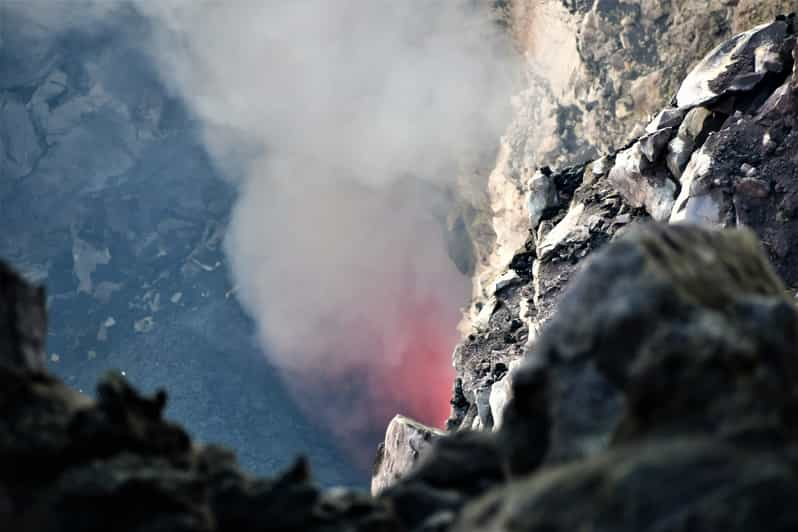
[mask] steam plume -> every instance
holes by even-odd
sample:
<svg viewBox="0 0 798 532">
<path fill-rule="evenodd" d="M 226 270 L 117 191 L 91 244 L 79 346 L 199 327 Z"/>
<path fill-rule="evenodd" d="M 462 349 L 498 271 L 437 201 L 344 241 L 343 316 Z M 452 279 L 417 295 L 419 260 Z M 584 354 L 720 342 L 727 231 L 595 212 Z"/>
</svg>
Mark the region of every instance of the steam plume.
<svg viewBox="0 0 798 532">
<path fill-rule="evenodd" d="M 366 463 L 389 417 L 400 411 L 437 425 L 446 418 L 451 381 L 450 356 L 461 306 L 468 302 L 468 279 L 458 273 L 445 251 L 443 222 L 455 179 L 492 155 L 509 109 L 509 50 L 486 0 L 310 0 L 260 1 L 134 0 L 135 7 L 153 21 L 153 42 L 147 43 L 169 86 L 183 97 L 203 121 L 208 148 L 222 169 L 240 180 L 240 193 L 226 243 L 239 298 L 257 323 L 263 346 L 305 409 L 340 434 L 346 445 Z"/>
<path fill-rule="evenodd" d="M 461 171 L 470 171 L 495 145 L 506 118 L 508 99 L 507 48 L 485 4 L 461 0 L 389 2 L 369 0 L 305 0 L 281 2 L 139 2 L 140 8 L 161 24 L 156 55 L 175 88 L 189 101 L 206 124 L 209 146 L 219 162 L 239 161 L 242 150 L 255 155 L 245 171 L 227 243 L 240 300 L 256 320 L 264 346 L 307 411 L 330 424 L 362 461 L 370 460 L 371 450 L 389 417 L 400 410 L 435 425 L 445 420 L 451 380 L 450 358 L 460 306 L 468 299 L 468 283 L 446 255 L 441 222 L 447 208 L 445 191 Z"/>
</svg>

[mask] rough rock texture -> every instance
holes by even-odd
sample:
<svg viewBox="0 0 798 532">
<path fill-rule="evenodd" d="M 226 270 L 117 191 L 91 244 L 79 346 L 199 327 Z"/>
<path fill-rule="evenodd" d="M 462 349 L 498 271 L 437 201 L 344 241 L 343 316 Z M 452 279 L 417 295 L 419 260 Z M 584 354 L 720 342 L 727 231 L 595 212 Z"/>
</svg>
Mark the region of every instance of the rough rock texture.
<svg viewBox="0 0 798 532">
<path fill-rule="evenodd" d="M 4 338 L 0 361 L 0 524 L 19 532 L 170 531 L 201 532 L 226 531 L 555 531 L 590 530 L 637 531 L 794 530 L 798 523 L 798 510 L 792 502 L 798 483 L 798 309 L 766 257 L 754 233 L 747 229 L 711 229 L 685 225 L 638 225 L 622 230 L 616 239 L 591 256 L 560 299 L 560 304 L 521 366 L 512 369 L 512 393 L 499 431 L 462 431 L 437 438 L 408 473 L 375 497 L 342 488 L 321 490 L 313 484 L 303 460 L 275 479 L 257 479 L 241 472 L 232 454 L 220 447 L 194 444 L 184 430 L 162 418 L 167 394 L 141 395 L 119 375 L 109 375 L 99 384 L 96 401 L 73 390 L 42 369 L 43 297 L 4 266 L 0 270 L 0 338 Z"/>
<path fill-rule="evenodd" d="M 460 400 L 449 421 L 449 429 L 490 428 L 504 402 L 484 402 L 494 386 L 498 390 L 510 364 L 533 348 L 537 335 L 558 306 L 564 286 L 581 267 L 581 260 L 613 238 L 620 229 L 633 220 L 684 221 L 723 227 L 742 225 L 752 228 L 762 241 L 775 268 L 791 290 L 798 288 L 798 264 L 794 251 L 796 176 L 798 166 L 790 155 L 797 147 L 793 132 L 798 111 L 795 102 L 798 80 L 794 72 L 795 37 L 793 16 L 767 22 L 721 43 L 689 72 L 673 103 L 656 114 L 639 136 L 625 146 L 591 162 L 556 171 L 544 167 L 529 177 L 522 206 L 529 232 L 504 269 L 497 272 L 466 333 L 454 356 Z M 575 377 L 569 386 L 586 394 L 603 393 L 601 384 L 593 385 L 596 375 L 590 372 Z"/>
<path fill-rule="evenodd" d="M 379 499 L 392 507 L 402 525 L 411 530 L 488 531 L 558 531 L 587 530 L 638 531 L 791 530 L 798 525 L 798 511 L 790 502 L 798 485 L 798 308 L 766 256 L 755 234 L 749 229 L 709 229 L 692 225 L 634 225 L 624 228 L 612 242 L 589 257 L 566 291 L 528 356 L 512 374 L 512 395 L 499 431 L 459 431 L 438 440 L 409 474 L 382 493 Z"/>
<path fill-rule="evenodd" d="M 387 428 L 384 443 L 380 444 L 372 473 L 371 488 L 371 494 L 376 495 L 400 478 L 406 476 L 435 440 L 443 436 L 443 431 L 423 425 L 404 416 L 398 415 L 392 419 Z"/>
<path fill-rule="evenodd" d="M 398 520 L 406 530 L 423 531 L 436 531 L 448 529 L 467 501 L 506 482 L 498 443 L 491 434 L 479 431 L 465 431 L 447 437 L 438 439 L 415 467 L 399 482 L 383 490 L 377 499 L 393 508 Z"/>
<path fill-rule="evenodd" d="M 488 214 L 475 217 L 480 227 L 470 232 L 480 238 L 475 244 L 474 302 L 460 329 L 468 335 L 471 322 L 480 311 L 475 307 L 491 297 L 490 289 L 525 241 L 530 228 L 524 198 L 536 168 L 546 165 L 560 168 L 585 162 L 623 147 L 627 141 L 640 135 L 647 120 L 669 102 L 692 67 L 715 46 L 733 34 L 772 20 L 775 16 L 795 10 L 795 3 L 789 0 L 656 0 L 634 1 L 538 0 L 499 0 L 508 13 L 508 21 L 526 61 L 525 82 L 514 98 L 514 117 L 501 141 L 496 167 L 488 171 L 488 195 L 483 202 L 470 203 L 480 210 L 486 201 Z M 663 204 L 650 214 L 661 215 L 667 210 L 669 184 L 664 173 L 654 173 L 633 163 L 624 173 L 649 181 L 650 187 L 638 191 L 632 203 Z M 485 227 L 484 217 L 491 217 L 490 227 Z"/>
<path fill-rule="evenodd" d="M 792 411 L 781 413 L 782 401 L 793 396 L 791 380 L 785 375 L 798 371 L 796 315 L 790 296 L 765 259 L 755 235 L 746 230 L 715 233 L 678 225 L 638 228 L 618 239 L 609 251 L 594 255 L 560 302 L 555 315 L 513 379 L 514 397 L 504 414 L 505 423 L 500 432 L 514 473 L 529 471 L 543 462 L 561 462 L 591 455 L 603 449 L 614 435 L 616 442 L 640 433 L 662 435 L 710 432 L 730 439 L 773 430 L 776 436 L 791 432 Z M 541 434 L 541 427 L 547 427 L 549 443 L 540 457 L 529 452 L 528 442 Z M 734 371 L 738 364 L 748 365 L 750 382 Z M 662 396 L 677 385 L 684 389 L 670 397 Z M 768 373 L 759 372 L 758 365 L 773 364 Z M 725 387 L 734 390 L 734 394 L 722 396 Z M 624 405 L 624 394 L 633 404 Z M 757 361 L 765 352 L 768 360 Z"/>
<path fill-rule="evenodd" d="M 795 470 L 796 416 L 798 412 L 798 310 L 766 259 L 754 234 L 747 230 L 718 232 L 687 226 L 642 226 L 629 231 L 591 258 L 562 300 L 557 313 L 514 379 L 514 396 L 498 438 L 509 469 L 516 480 L 467 506 L 453 530 L 685 530 L 789 530 L 798 524 L 798 510 L 783 505 L 798 482 Z M 589 373 L 603 385 L 589 387 L 606 393 L 584 398 L 564 391 L 577 376 Z M 531 475 L 543 463 L 549 467 Z"/>
<path fill-rule="evenodd" d="M 0 522 L 2 529 L 22 532 L 133 531 L 213 532 L 218 531 L 399 530 L 389 506 L 358 492 L 339 488 L 322 492 L 310 481 L 307 464 L 301 460 L 277 479 L 257 479 L 240 472 L 233 454 L 219 447 L 194 445 L 185 431 L 161 418 L 167 396 L 162 390 L 151 397 L 141 396 L 122 376 L 112 374 L 99 383 L 96 401 L 71 389 L 43 369 L 44 311 L 42 290 L 30 287 L 4 265 L 0 265 L 0 408 Z"/>
</svg>

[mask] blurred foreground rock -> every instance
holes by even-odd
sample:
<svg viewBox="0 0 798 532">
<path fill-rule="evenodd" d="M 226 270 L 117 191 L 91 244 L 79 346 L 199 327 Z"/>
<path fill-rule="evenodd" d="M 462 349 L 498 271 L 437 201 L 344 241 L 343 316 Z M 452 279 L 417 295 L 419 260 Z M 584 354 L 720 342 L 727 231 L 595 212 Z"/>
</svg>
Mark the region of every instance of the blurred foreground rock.
<svg viewBox="0 0 798 532">
<path fill-rule="evenodd" d="M 99 384 L 96 401 L 74 391 L 41 369 L 44 313 L 42 291 L 30 287 L 4 266 L 0 271 L 0 338 L 0 522 L 2 529 L 23 532 L 166 531 L 530 531 L 790 531 L 798 528 L 798 508 L 790 503 L 798 486 L 798 311 L 751 230 L 716 230 L 684 225 L 641 225 L 622 230 L 614 241 L 592 255 L 570 285 L 530 353 L 513 369 L 502 422 L 498 431 L 459 431 L 445 436 L 398 416 L 391 425 L 395 445 L 385 447 L 376 471 L 384 476 L 375 485 L 376 497 L 343 488 L 318 489 L 303 459 L 277 478 L 258 479 L 241 472 L 229 450 L 192 443 L 185 430 L 161 418 L 167 395 L 141 396 L 121 376 L 110 375 Z"/>
<path fill-rule="evenodd" d="M 363 494 L 341 488 L 322 492 L 311 480 L 306 463 L 301 459 L 280 477 L 260 480 L 241 473 L 231 452 L 214 446 L 193 444 L 183 429 L 161 418 L 167 395 L 162 391 L 151 397 L 142 396 L 119 375 L 110 375 L 99 384 L 96 401 L 73 390 L 42 369 L 45 313 L 43 291 L 29 286 L 4 265 L 0 264 L 0 429 L 0 530 L 17 532 L 146 531 L 204 532 L 225 531 L 397 530 L 388 508 Z"/>
<path fill-rule="evenodd" d="M 798 485 L 798 311 L 752 231 L 745 229 L 711 229 L 694 226 L 642 224 L 623 229 L 613 241 L 590 257 L 561 297 L 556 311 L 520 366 L 513 371 L 510 397 L 499 431 L 459 431 L 438 440 L 412 471 L 378 497 L 394 508 L 401 523 L 411 530 L 566 532 L 576 530 L 636 531 L 794 530 L 798 523 L 798 509 L 789 502 Z"/>
</svg>

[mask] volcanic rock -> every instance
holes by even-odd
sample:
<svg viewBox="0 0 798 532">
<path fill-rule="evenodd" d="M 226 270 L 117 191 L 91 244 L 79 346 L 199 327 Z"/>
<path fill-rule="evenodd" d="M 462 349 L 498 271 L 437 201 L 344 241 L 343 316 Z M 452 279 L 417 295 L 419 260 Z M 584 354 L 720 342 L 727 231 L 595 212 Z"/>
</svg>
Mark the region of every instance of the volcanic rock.
<svg viewBox="0 0 798 532">
<path fill-rule="evenodd" d="M 45 297 L 43 289 L 31 286 L 24 282 L 5 264 L 0 263 L 0 323 L 0 354 L 0 365 L 5 365 L 14 370 L 40 372 L 44 370 L 44 360 L 43 351 L 46 333 Z"/>
<path fill-rule="evenodd" d="M 647 424 L 646 431 L 668 431 L 671 423 L 684 433 L 713 426 L 729 438 L 739 429 L 754 430 L 754 420 L 769 420 L 767 413 L 789 405 L 789 383 L 780 383 L 779 371 L 798 371 L 798 363 L 790 360 L 798 327 L 795 312 L 785 290 L 762 253 L 755 235 L 745 230 L 717 233 L 685 226 L 647 226 L 628 231 L 605 250 L 592 256 L 580 276 L 560 301 L 557 312 L 513 379 L 513 399 L 506 409 L 501 436 L 508 446 L 508 456 L 522 459 L 510 469 L 520 473 L 538 464 L 528 463 L 527 445 L 516 446 L 539 436 L 540 427 L 551 423 L 546 461 L 559 462 L 591 455 L 605 448 L 613 434 L 640 431 L 639 424 Z M 758 374 L 745 391 L 741 376 L 721 371 L 716 375 L 703 368 L 725 359 L 730 368 L 748 358 L 752 364 L 767 351 L 769 357 L 759 362 L 772 374 Z M 780 390 L 779 403 L 771 404 L 755 391 L 760 385 Z M 736 380 L 736 396 L 732 398 L 727 390 L 712 390 L 708 382 L 732 388 Z M 661 395 L 677 385 L 682 391 L 667 399 Z M 624 396 L 635 401 L 624 407 Z M 618 429 L 625 410 L 624 426 Z"/>
<path fill-rule="evenodd" d="M 635 530 L 676 530 L 690 522 L 690 530 L 752 529 L 788 530 L 798 524 L 798 512 L 780 505 L 796 487 L 795 458 L 790 446 L 796 442 L 798 358 L 798 311 L 767 260 L 754 234 L 749 229 L 719 232 L 688 226 L 638 226 L 592 256 L 560 304 L 558 312 L 515 377 L 513 396 L 500 434 L 511 471 L 521 478 L 466 506 L 454 530 L 569 530 L 580 529 Z M 594 398 L 593 405 L 605 404 L 600 412 L 575 397 L 574 377 L 587 372 L 600 379 L 608 395 Z M 530 453 L 530 441 L 547 441 L 545 453 Z M 543 462 L 556 463 L 570 462 L 529 475 Z"/>
<path fill-rule="evenodd" d="M 388 487 L 378 497 L 392 507 L 399 521 L 409 530 L 431 530 L 448 526 L 466 502 L 505 482 L 502 460 L 496 440 L 491 434 L 481 431 L 465 431 L 437 439 L 414 468 L 397 482 Z"/>
<path fill-rule="evenodd" d="M 534 0 L 496 1 L 507 10 L 508 25 L 525 57 L 524 84 L 514 99 L 514 117 L 502 139 L 494 168 L 485 172 L 488 177 L 487 198 L 468 203 L 485 214 L 474 218 L 479 223 L 479 240 L 475 242 L 474 300 L 461 329 L 468 336 L 471 321 L 478 313 L 476 306 L 490 297 L 490 283 L 504 270 L 535 225 L 530 225 L 524 197 L 530 178 L 541 167 L 564 169 L 619 150 L 641 134 L 651 115 L 659 115 L 647 132 L 680 125 L 684 114 L 700 100 L 685 99 L 686 108 L 661 109 L 675 96 L 688 73 L 706 54 L 733 35 L 763 25 L 748 36 L 738 38 L 715 55 L 733 67 L 734 73 L 766 73 L 753 90 L 769 83 L 780 63 L 786 71 L 792 69 L 780 54 L 777 61 L 773 44 L 790 31 L 788 17 L 774 23 L 775 16 L 796 9 L 792 0 L 703 0 L 657 0 L 641 2 Z M 722 93 L 731 79 L 711 75 L 711 60 L 694 76 L 695 86 L 708 87 L 707 98 Z M 736 59 L 728 55 L 733 49 L 746 54 Z M 696 90 L 684 88 L 683 94 L 692 94 Z"/>
<path fill-rule="evenodd" d="M 479 391 L 500 382 L 489 369 L 499 363 L 505 367 L 534 348 L 537 335 L 556 310 L 564 287 L 581 266 L 582 259 L 611 240 L 620 229 L 634 220 L 684 221 L 720 227 L 747 226 L 755 231 L 779 274 L 793 292 L 798 286 L 798 263 L 793 251 L 796 186 L 792 177 L 798 170 L 791 156 L 796 113 L 794 102 L 798 82 L 794 70 L 795 30 L 792 17 L 783 17 L 722 43 L 694 68 L 683 84 L 683 94 L 699 95 L 665 107 L 633 142 L 592 162 L 554 171 L 546 166 L 529 178 L 527 208 L 530 233 L 508 261 L 509 269 L 518 268 L 519 282 L 512 287 L 497 292 L 490 283 L 482 282 L 486 305 L 478 301 L 480 308 L 490 307 L 468 328 L 453 357 L 463 396 L 472 406 L 459 408 L 473 415 L 453 415 L 449 425 L 461 429 L 474 429 Z M 766 72 L 759 82 L 746 87 L 732 81 L 757 70 Z M 726 65 L 731 69 L 723 76 L 716 65 Z M 518 335 L 510 331 L 510 324 L 520 324 Z M 594 383 L 595 375 L 585 374 L 580 377 Z M 596 394 L 602 395 L 602 385 L 598 384 Z"/>
<path fill-rule="evenodd" d="M 789 456 L 767 453 L 747 452 L 721 442 L 697 439 L 659 441 L 630 449 L 617 449 L 585 462 L 535 475 L 494 491 L 465 508 L 458 522 L 450 530 L 458 532 L 479 530 L 529 532 L 563 532 L 577 530 L 609 530 L 623 532 L 675 531 L 679 530 L 708 531 L 724 530 L 746 532 L 763 530 L 788 532 L 798 526 L 798 513 L 791 501 L 798 484 L 794 474 L 795 460 Z"/>
<path fill-rule="evenodd" d="M 669 217 L 674 201 L 677 188 L 668 171 L 652 164 L 660 155 L 670 139 L 671 130 L 666 128 L 647 135 L 641 139 L 630 148 L 617 153 L 615 164 L 609 174 L 609 179 L 618 191 L 630 205 L 636 208 L 644 207 L 656 221 L 664 221 Z"/>
<path fill-rule="evenodd" d="M 688 112 L 678 129 L 677 135 L 668 143 L 667 162 L 667 168 L 675 178 L 680 178 L 694 151 L 701 146 L 710 132 L 719 129 L 726 117 L 724 114 L 711 111 L 704 107 L 695 107 Z"/>
<path fill-rule="evenodd" d="M 687 225 L 637 224 L 620 230 L 610 243 L 589 256 L 560 297 L 557 309 L 518 368 L 512 371 L 511 397 L 497 432 L 463 430 L 441 437 L 406 475 L 379 494 L 407 530 L 487 530 L 560 531 L 588 529 L 643 531 L 666 530 L 790 530 L 798 524 L 798 514 L 788 502 L 798 485 L 795 448 L 798 438 L 798 309 L 769 262 L 755 234 L 749 229 L 718 230 Z"/>
<path fill-rule="evenodd" d="M 302 460 L 276 479 L 255 479 L 241 472 L 232 453 L 218 447 L 193 444 L 185 430 L 161 418 L 167 396 L 162 390 L 151 397 L 141 396 L 121 375 L 112 374 L 98 384 L 97 401 L 72 390 L 42 369 L 45 313 L 43 290 L 27 284 L 4 264 L 0 264 L 0 346 L 0 523 L 3 529 L 21 532 L 82 532 L 105 530 L 146 532 L 153 531 L 205 532 L 222 531 L 397 530 L 398 526 L 387 506 L 351 490 L 338 489 L 322 493 L 310 478 L 307 464 Z"/>
<path fill-rule="evenodd" d="M 420 458 L 424 455 L 435 440 L 443 435 L 442 431 L 424 425 L 401 415 L 396 415 L 387 426 L 385 442 L 380 445 L 372 474 L 371 491 L 373 495 L 377 495 L 384 489 L 409 472 Z"/>
<path fill-rule="evenodd" d="M 737 35 L 713 49 L 690 73 L 682 83 L 676 96 L 676 105 L 681 108 L 692 108 L 712 102 L 729 92 L 750 90 L 763 79 L 768 72 L 781 72 L 784 67 L 784 61 L 780 53 L 783 40 L 790 28 L 786 20 L 776 20 Z"/>
</svg>

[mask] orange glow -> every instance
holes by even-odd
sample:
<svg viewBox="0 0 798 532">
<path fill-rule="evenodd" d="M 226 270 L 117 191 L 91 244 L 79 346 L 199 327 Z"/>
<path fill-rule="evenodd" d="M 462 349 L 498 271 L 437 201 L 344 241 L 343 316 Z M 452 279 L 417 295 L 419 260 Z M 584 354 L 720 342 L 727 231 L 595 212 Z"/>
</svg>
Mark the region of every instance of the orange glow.
<svg viewBox="0 0 798 532">
<path fill-rule="evenodd" d="M 323 367 L 302 369 L 286 381 L 301 409 L 313 420 L 332 432 L 343 450 L 349 455 L 355 464 L 366 470 L 371 466 L 377 446 L 383 439 L 387 424 L 394 415 L 401 413 L 428 425 L 441 428 L 450 412 L 449 403 L 454 375 L 451 363 L 451 354 L 457 340 L 456 329 L 459 310 L 431 296 L 418 296 L 412 289 L 393 292 L 392 312 L 378 314 L 338 331 L 337 345 L 326 358 L 330 362 Z"/>
</svg>

